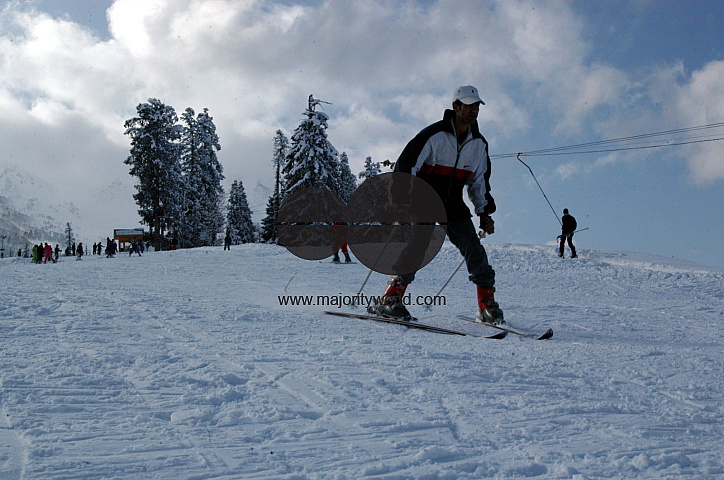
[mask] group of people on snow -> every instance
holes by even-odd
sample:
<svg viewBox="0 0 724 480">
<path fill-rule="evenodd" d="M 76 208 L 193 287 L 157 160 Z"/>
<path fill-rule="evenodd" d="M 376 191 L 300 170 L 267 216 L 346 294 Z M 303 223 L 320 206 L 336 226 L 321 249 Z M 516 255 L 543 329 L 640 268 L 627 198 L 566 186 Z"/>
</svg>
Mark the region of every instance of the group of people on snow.
<svg viewBox="0 0 724 480">
<path fill-rule="evenodd" d="M 33 263 L 46 263 L 50 259 L 54 264 L 58 261 L 60 250 L 58 243 L 54 249 L 49 243 L 45 242 L 33 246 L 31 250 L 31 258 Z M 21 256 L 22 252 L 20 249 L 17 256 Z"/>
<path fill-rule="evenodd" d="M 34 263 L 46 263 L 50 260 L 52 263 L 56 263 L 59 259 L 61 250 L 57 243 L 54 248 L 46 242 L 33 246 L 31 250 L 31 261 Z M 72 245 L 68 246 L 63 252 L 65 256 L 74 256 L 78 259 L 81 259 L 84 253 L 83 244 L 81 243 L 76 244 L 72 242 Z M 22 256 L 22 251 L 18 250 L 18 257 Z"/>
<path fill-rule="evenodd" d="M 61 250 L 57 243 L 54 248 L 46 242 L 33 246 L 31 252 L 32 263 L 46 263 L 50 260 L 52 263 L 56 263 L 60 258 Z M 114 257 L 119 250 L 116 242 L 107 236 L 105 248 L 100 240 L 92 245 L 92 255 L 103 255 L 104 251 L 107 258 Z M 87 253 L 81 241 L 77 244 L 74 242 L 63 251 L 65 256 L 74 256 L 78 261 Z M 135 253 L 140 257 L 144 253 L 147 247 L 143 241 L 136 241 L 135 239 L 130 243 L 129 256 Z M 18 257 L 22 256 L 22 251 L 18 250 Z"/>
<path fill-rule="evenodd" d="M 105 254 L 107 258 L 113 258 L 119 251 L 118 245 L 116 241 L 107 237 L 106 239 Z M 146 249 L 146 244 L 142 241 L 138 241 L 133 239 L 128 250 L 130 256 L 135 252 L 138 256 L 142 256 Z M 105 249 L 100 241 L 98 243 L 93 245 L 93 254 L 102 255 Z"/>
</svg>

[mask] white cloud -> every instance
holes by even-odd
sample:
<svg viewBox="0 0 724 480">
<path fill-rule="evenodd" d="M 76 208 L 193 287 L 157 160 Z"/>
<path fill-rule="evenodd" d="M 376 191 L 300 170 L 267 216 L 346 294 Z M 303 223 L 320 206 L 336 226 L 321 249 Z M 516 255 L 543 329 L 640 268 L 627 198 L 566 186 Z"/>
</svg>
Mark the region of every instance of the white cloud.
<svg viewBox="0 0 724 480">
<path fill-rule="evenodd" d="M 610 106 L 620 104 L 622 98 L 628 87 L 629 79 L 625 73 L 606 65 L 595 64 L 590 66 L 581 66 L 570 71 L 566 92 L 568 99 L 563 113 L 563 117 L 555 130 L 561 133 L 580 132 L 583 127 L 584 120 L 602 106 Z"/>
<path fill-rule="evenodd" d="M 721 64 L 713 63 L 693 74 L 689 83 L 679 86 L 679 73 L 639 78 L 588 58 L 592 50 L 584 38 L 585 23 L 563 2 L 501 1 L 479 2 L 442 1 L 426 3 L 374 0 L 331 0 L 301 5 L 278 4 L 263 0 L 116 0 L 108 11 L 110 39 L 103 41 L 78 24 L 9 4 L 2 10 L 0 37 L 0 142 L 9 146 L 0 156 L 0 163 L 31 161 L 35 171 L 49 171 L 68 193 L 81 190 L 82 182 L 92 182 L 85 169 L 94 170 L 99 183 L 133 182 L 122 163 L 128 152 L 128 139 L 123 134 L 123 122 L 134 115 L 136 105 L 154 96 L 182 111 L 189 106 L 199 111 L 206 106 L 215 120 L 222 145 L 220 156 L 228 180 L 241 179 L 249 186 L 271 179 L 271 148 L 274 132 L 280 128 L 289 133 L 298 125 L 309 94 L 333 104 L 325 108 L 330 115 L 330 141 L 349 154 L 355 172 L 369 154 L 374 160 L 395 159 L 406 142 L 422 127 L 440 118 L 455 85 L 471 83 L 479 86 L 487 105 L 479 114 L 484 134 L 500 153 L 502 143 L 513 144 L 536 129 L 551 135 L 575 135 L 582 129 L 606 129 L 622 117 L 608 111 L 603 121 L 596 115 L 602 110 L 629 109 L 632 104 L 651 113 L 650 99 L 670 94 L 679 99 L 675 111 L 696 124 L 700 107 L 708 109 L 702 116 L 707 122 L 722 116 Z M 721 162 L 706 149 L 690 157 L 697 178 L 722 178 Z M 558 173 L 573 175 L 575 168 Z"/>
<path fill-rule="evenodd" d="M 602 135 L 614 138 L 702 126 L 724 122 L 724 88 L 721 79 L 724 74 L 724 61 L 712 61 L 698 70 L 688 73 L 683 62 L 679 61 L 668 65 L 659 66 L 641 73 L 628 75 L 628 88 L 623 90 L 619 108 L 600 124 Z M 704 141 L 724 137 L 724 127 L 654 137 L 648 141 L 654 143 L 702 142 L 682 146 L 666 147 L 627 153 L 625 157 L 639 160 L 648 158 L 658 162 L 663 157 L 685 159 L 688 164 L 693 182 L 702 185 L 710 185 L 724 178 L 724 157 L 721 153 L 724 141 Z M 617 155 L 615 160 L 622 160 L 624 155 Z"/>
<path fill-rule="evenodd" d="M 675 102 L 679 113 L 687 119 L 687 123 L 692 126 L 706 125 L 724 122 L 724 85 L 721 81 L 724 77 L 724 61 L 712 61 L 699 70 L 692 73 L 690 81 L 679 88 Z M 687 148 L 689 155 L 689 163 L 695 182 L 703 184 L 710 184 L 716 181 L 724 179 L 724 142 L 718 141 L 697 144 Z M 724 128 L 718 128 L 712 131 L 719 138 L 724 137 Z"/>
<path fill-rule="evenodd" d="M 579 173 L 581 169 L 581 164 L 572 162 L 568 162 L 570 163 L 565 163 L 560 165 L 556 168 L 555 173 L 564 180 L 565 180 Z"/>
</svg>

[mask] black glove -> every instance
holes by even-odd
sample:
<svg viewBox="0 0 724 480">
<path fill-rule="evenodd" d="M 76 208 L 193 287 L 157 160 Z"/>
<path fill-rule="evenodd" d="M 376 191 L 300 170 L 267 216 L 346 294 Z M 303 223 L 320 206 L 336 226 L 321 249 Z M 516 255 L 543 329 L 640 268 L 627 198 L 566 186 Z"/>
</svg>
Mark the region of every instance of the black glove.
<svg viewBox="0 0 724 480">
<path fill-rule="evenodd" d="M 487 234 L 494 234 L 494 222 L 490 216 L 486 214 L 480 214 L 480 229 Z"/>
</svg>

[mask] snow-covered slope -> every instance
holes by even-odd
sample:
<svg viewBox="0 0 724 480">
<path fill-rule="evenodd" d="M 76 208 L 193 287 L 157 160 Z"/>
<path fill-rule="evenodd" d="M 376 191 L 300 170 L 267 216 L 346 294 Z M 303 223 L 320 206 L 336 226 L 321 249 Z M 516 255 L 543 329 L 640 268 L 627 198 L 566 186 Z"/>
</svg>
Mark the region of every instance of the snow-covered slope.
<svg viewBox="0 0 724 480">
<path fill-rule="evenodd" d="M 487 249 L 498 276 L 497 297 L 510 323 L 536 332 L 552 326 L 556 336 L 547 342 L 511 337 L 501 340 L 448 336 L 366 321 L 321 315 L 322 306 L 281 306 L 279 295 L 356 295 L 368 272 L 363 266 L 303 261 L 276 246 L 254 245 L 152 253 L 139 257 L 68 259 L 53 265 L 33 265 L 22 259 L 0 260 L 0 477 L 4 479 L 360 479 L 542 478 L 547 479 L 715 479 L 724 477 L 723 392 L 724 272 L 675 260 L 632 253 L 580 250 L 578 260 L 559 259 L 551 247 L 491 244 Z M 409 308 L 425 322 L 473 332 L 486 328 L 456 320 L 457 313 L 474 313 L 475 292 L 462 269 L 444 291 L 446 306 Z M 459 263 L 459 254 L 447 244 L 408 290 L 414 296 L 434 295 Z M 380 295 L 387 278 L 373 273 L 363 293 Z"/>
</svg>

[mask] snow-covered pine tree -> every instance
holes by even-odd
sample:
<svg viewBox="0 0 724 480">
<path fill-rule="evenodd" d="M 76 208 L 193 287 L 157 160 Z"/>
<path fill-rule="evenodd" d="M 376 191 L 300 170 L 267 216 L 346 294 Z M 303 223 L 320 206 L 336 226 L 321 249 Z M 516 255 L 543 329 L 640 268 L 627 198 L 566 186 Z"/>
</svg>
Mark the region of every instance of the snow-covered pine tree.
<svg viewBox="0 0 724 480">
<path fill-rule="evenodd" d="M 231 237 L 234 244 L 245 243 L 251 243 L 255 241 L 254 228 L 252 218 L 252 214 L 242 182 L 235 180 L 232 184 L 229 195 L 227 214 L 227 231 Z"/>
<path fill-rule="evenodd" d="M 261 223 L 262 227 L 261 234 L 262 240 L 269 243 L 277 243 L 278 237 L 276 225 L 277 213 L 279 209 L 281 201 L 282 182 L 281 171 L 286 162 L 286 158 L 289 148 L 289 142 L 281 129 L 278 129 L 274 138 L 274 148 L 272 161 L 275 171 L 275 186 L 266 208 L 266 216 Z"/>
<path fill-rule="evenodd" d="M 123 162 L 131 166 L 130 175 L 138 177 L 138 182 L 135 186 L 137 193 L 133 195 L 139 208 L 138 212 L 144 224 L 149 225 L 156 249 L 160 248 L 162 236 L 168 227 L 175 224 L 179 220 L 183 202 L 179 186 L 183 181 L 180 160 L 181 151 L 178 142 L 182 132 L 181 126 L 177 125 L 178 118 L 174 109 L 155 98 L 150 98 L 147 103 L 142 103 L 137 106 L 137 116 L 126 121 L 124 125 L 126 129 L 125 134 L 131 137 L 130 156 Z"/>
<path fill-rule="evenodd" d="M 347 203 L 357 187 L 357 183 L 355 175 L 351 171 L 348 158 L 346 152 L 342 152 L 339 158 L 339 171 L 338 175 L 340 188 L 339 196 L 343 200 L 345 204 Z"/>
<path fill-rule="evenodd" d="M 278 210 L 281 203 L 278 197 L 273 193 L 268 199 L 266 209 L 265 208 L 266 215 L 261 222 L 261 238 L 263 242 L 277 244 L 279 239 L 276 222 Z"/>
<path fill-rule="evenodd" d="M 70 222 L 67 222 L 65 231 L 66 241 L 67 248 L 70 249 L 72 245 L 75 241 L 75 237 Z"/>
<path fill-rule="evenodd" d="M 289 141 L 280 128 L 276 133 L 274 140 L 274 149 L 272 162 L 275 170 L 275 179 L 274 196 L 279 200 L 282 190 L 282 184 L 281 171 L 286 162 L 286 157 L 289 151 Z"/>
<path fill-rule="evenodd" d="M 221 182 L 224 178 L 222 167 L 215 152 L 221 149 L 213 120 L 206 109 L 197 115 L 192 108 L 187 108 L 181 116 L 183 125 L 182 144 L 183 148 L 182 165 L 185 181 L 183 185 L 184 189 L 185 209 L 179 228 L 179 239 L 184 246 L 206 246 L 215 244 L 218 234 L 224 226 L 223 201 L 224 192 Z"/>
<path fill-rule="evenodd" d="M 373 162 L 371 156 L 368 156 L 365 161 L 364 166 L 364 170 L 358 175 L 362 182 L 377 175 L 381 174 L 381 167 L 379 162 Z"/>
<path fill-rule="evenodd" d="M 323 102 L 310 95 L 307 109 L 304 113 L 306 117 L 296 129 L 291 138 L 291 147 L 286 158 L 286 164 L 282 167 L 283 179 L 283 186 L 282 199 L 298 190 L 308 187 L 320 187 L 339 195 L 340 189 L 338 178 L 338 153 L 334 146 L 328 140 L 326 131 L 328 127 L 326 114 L 315 109 Z"/>
</svg>

